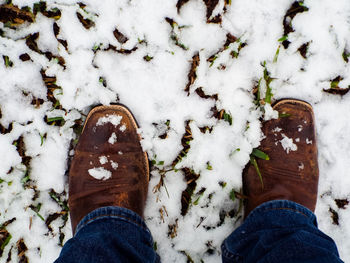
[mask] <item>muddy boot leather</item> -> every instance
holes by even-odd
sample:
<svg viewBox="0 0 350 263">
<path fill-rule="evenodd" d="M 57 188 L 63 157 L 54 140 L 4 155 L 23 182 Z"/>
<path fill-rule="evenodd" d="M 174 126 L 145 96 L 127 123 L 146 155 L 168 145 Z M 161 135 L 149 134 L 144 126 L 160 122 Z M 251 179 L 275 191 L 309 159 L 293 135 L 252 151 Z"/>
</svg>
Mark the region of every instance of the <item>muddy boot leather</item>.
<svg viewBox="0 0 350 263">
<path fill-rule="evenodd" d="M 251 164 L 246 167 L 243 173 L 243 186 L 244 192 L 247 197 L 245 205 L 245 218 L 256 207 L 265 202 L 278 199 L 294 201 L 314 211 L 316 203 L 318 187 L 318 178 L 319 174 L 318 170 L 316 138 L 313 112 L 311 106 L 303 101 L 293 100 L 282 100 L 274 105 L 274 110 L 276 110 L 282 115 L 280 118 L 267 121 L 263 125 L 262 130 L 266 137 L 261 143 L 259 149 L 269 155 L 270 160 L 263 160 L 256 158 L 262 177 L 263 183 L 263 187 L 256 170 Z M 288 138 L 297 146 L 297 150 L 289 149 L 284 149 L 281 142 L 287 142 Z"/>
<path fill-rule="evenodd" d="M 137 132 L 137 125 L 131 113 L 124 107 L 120 105 L 114 105 L 110 106 L 100 106 L 91 110 L 86 120 L 83 131 L 79 139 L 71 165 L 69 175 L 69 205 L 73 234 L 77 225 L 82 218 L 90 212 L 100 207 L 109 206 L 118 206 L 127 208 L 143 216 L 143 212 L 147 195 L 149 172 L 147 155 L 142 150 L 140 143 L 140 138 Z M 108 180 L 105 176 L 101 179 L 96 179 L 96 173 L 99 175 L 112 175 Z M 120 124 L 117 123 L 121 116 Z"/>
</svg>

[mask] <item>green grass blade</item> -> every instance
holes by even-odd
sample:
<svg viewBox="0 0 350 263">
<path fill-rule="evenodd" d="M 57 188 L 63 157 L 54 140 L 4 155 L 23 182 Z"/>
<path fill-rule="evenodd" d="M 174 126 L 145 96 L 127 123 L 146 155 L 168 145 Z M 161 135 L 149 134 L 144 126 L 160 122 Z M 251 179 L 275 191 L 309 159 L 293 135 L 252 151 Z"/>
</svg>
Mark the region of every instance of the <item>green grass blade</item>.
<svg viewBox="0 0 350 263">
<path fill-rule="evenodd" d="M 284 118 L 289 117 L 292 115 L 288 113 L 279 113 L 279 118 Z"/>
<path fill-rule="evenodd" d="M 273 61 L 273 63 L 276 63 L 277 62 L 280 50 L 280 46 L 278 46 L 278 47 L 275 54 Z"/>
<path fill-rule="evenodd" d="M 235 201 L 236 197 L 235 195 L 235 191 L 236 190 L 232 189 L 229 195 L 231 200 L 234 201 Z"/>
<path fill-rule="evenodd" d="M 252 156 L 251 155 L 250 160 L 251 164 L 255 167 L 256 170 L 260 180 L 261 181 L 262 189 L 264 189 L 263 178 L 262 180 L 262 175 L 258 166 L 256 159 Z"/>
<path fill-rule="evenodd" d="M 288 39 L 288 35 L 284 35 L 284 36 L 277 40 L 280 42 L 282 42 Z"/>
<path fill-rule="evenodd" d="M 54 117 L 50 118 L 47 118 L 47 121 L 50 122 L 58 121 L 62 121 L 65 119 L 62 117 Z"/>
<path fill-rule="evenodd" d="M 9 235 L 1 245 L 0 249 L 1 249 L 2 252 L 6 246 L 7 246 L 10 241 L 12 237 L 12 236 L 10 233 Z"/>
<path fill-rule="evenodd" d="M 270 158 L 267 154 L 260 150 L 256 148 L 254 150 L 253 148 L 252 155 L 260 159 L 266 160 L 270 160 Z"/>
</svg>

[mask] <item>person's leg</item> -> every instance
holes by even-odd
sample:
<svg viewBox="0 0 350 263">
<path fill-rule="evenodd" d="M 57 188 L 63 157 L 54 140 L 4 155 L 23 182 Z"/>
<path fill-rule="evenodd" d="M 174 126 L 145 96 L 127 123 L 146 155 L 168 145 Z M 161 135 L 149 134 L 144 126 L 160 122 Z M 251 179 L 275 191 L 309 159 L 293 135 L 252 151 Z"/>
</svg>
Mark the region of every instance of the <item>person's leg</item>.
<svg viewBox="0 0 350 263">
<path fill-rule="evenodd" d="M 222 244 L 222 258 L 224 263 L 233 262 L 261 263 L 266 262 L 274 263 L 285 262 L 293 262 L 298 263 L 302 262 L 319 263 L 325 263 L 342 262 L 339 258 L 337 248 L 333 240 L 318 229 L 315 215 L 309 209 L 294 202 L 286 200 L 277 200 L 264 203 L 252 211 L 241 226 L 234 231 Z"/>
<path fill-rule="evenodd" d="M 69 173 L 69 199 L 70 215 L 74 237 L 65 244 L 56 262 L 62 263 L 71 262 L 157 262 L 159 258 L 153 249 L 153 243 L 151 235 L 142 218 L 148 189 L 149 169 L 147 155 L 142 150 L 135 120 L 128 109 L 120 105 L 100 106 L 90 111 L 75 150 Z"/>
<path fill-rule="evenodd" d="M 262 129 L 266 137 L 261 143 L 259 148 L 269 156 L 269 160 L 251 159 L 252 164 L 247 166 L 243 173 L 243 190 L 247 198 L 245 202 L 245 222 L 237 229 L 222 243 L 222 257 L 224 262 L 336 262 L 341 262 L 336 246 L 333 240 L 318 229 L 315 215 L 313 213 L 316 204 L 318 184 L 318 171 L 316 137 L 313 112 L 311 106 L 305 102 L 294 100 L 283 100 L 275 104 L 273 108 L 279 112 L 281 117 L 264 123 Z M 261 179 L 257 171 L 256 164 L 261 172 Z"/>
<path fill-rule="evenodd" d="M 109 263 L 138 262 L 159 262 L 159 258 L 153 248 L 153 242 L 151 234 L 141 217 L 132 211 L 121 207 L 101 207 L 88 214 L 78 225 L 75 236 L 65 244 L 61 252 L 60 256 L 54 263 L 98 262 Z"/>
</svg>

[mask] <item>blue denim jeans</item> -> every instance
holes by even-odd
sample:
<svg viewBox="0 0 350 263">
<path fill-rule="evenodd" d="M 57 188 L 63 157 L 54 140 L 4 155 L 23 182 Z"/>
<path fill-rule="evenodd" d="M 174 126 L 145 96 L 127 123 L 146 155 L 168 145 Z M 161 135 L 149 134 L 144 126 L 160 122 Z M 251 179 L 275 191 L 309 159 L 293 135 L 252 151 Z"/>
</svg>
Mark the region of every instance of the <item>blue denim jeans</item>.
<svg viewBox="0 0 350 263">
<path fill-rule="evenodd" d="M 252 211 L 241 226 L 234 231 L 222 244 L 222 258 L 224 263 L 229 262 L 246 262 L 273 263 L 277 262 L 290 263 L 304 262 L 317 263 L 326 263 L 341 262 L 336 246 L 333 240 L 318 229 L 315 215 L 310 210 L 303 206 L 293 202 L 285 200 L 278 200 L 264 203 Z"/>
<path fill-rule="evenodd" d="M 99 262 L 104 263 L 145 262 L 160 262 L 159 257 L 155 252 L 153 248 L 153 240 L 149 230 L 141 217 L 132 211 L 121 207 L 103 207 L 93 211 L 83 218 L 76 228 L 76 232 L 73 238 L 68 241 L 64 246 L 59 257 L 54 263 L 95 263 Z"/>
<path fill-rule="evenodd" d="M 308 209 L 294 202 L 283 200 L 278 200 L 265 203 L 253 210 L 241 226 L 232 233 L 222 244 L 222 262 L 257 262 L 261 263 L 265 262 L 274 263 L 307 262 L 318 263 L 325 262 L 329 263 L 336 262 L 341 262 L 336 246 L 333 240 L 318 229 L 315 215 Z M 151 234 L 140 216 L 127 209 L 119 207 L 104 207 L 91 212 L 81 221 L 77 227 L 75 236 L 65 244 L 56 263 L 101 262 L 160 262 L 159 257 L 153 249 L 153 242 Z"/>
</svg>

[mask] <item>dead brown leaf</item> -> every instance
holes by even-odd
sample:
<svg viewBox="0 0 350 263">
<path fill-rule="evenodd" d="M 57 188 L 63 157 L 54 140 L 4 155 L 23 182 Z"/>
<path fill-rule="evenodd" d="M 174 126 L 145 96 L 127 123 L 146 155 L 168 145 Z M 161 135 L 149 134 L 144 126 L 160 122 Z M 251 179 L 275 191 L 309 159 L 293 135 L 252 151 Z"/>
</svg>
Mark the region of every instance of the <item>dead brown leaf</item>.
<svg viewBox="0 0 350 263">
<path fill-rule="evenodd" d="M 204 92 L 202 87 L 200 87 L 195 90 L 196 94 L 202 98 L 207 99 L 214 99 L 216 102 L 218 99 L 218 94 L 208 95 L 204 93 L 206 92 Z"/>
<path fill-rule="evenodd" d="M 342 80 L 344 79 L 340 76 L 337 76 L 337 77 L 330 81 L 330 89 L 323 89 L 324 92 L 335 95 L 339 95 L 342 96 L 347 94 L 350 90 L 350 85 L 349 87 L 344 89 L 339 87 L 338 83 Z"/>
<path fill-rule="evenodd" d="M 36 41 L 37 40 L 39 36 L 39 32 L 37 32 L 32 34 L 31 34 L 26 37 L 26 44 L 28 47 L 30 49 L 40 54 L 42 54 L 42 53 L 39 49 L 37 44 Z"/>
<path fill-rule="evenodd" d="M 333 224 L 338 225 L 339 225 L 339 216 L 338 211 L 337 213 L 334 209 L 333 210 L 330 206 L 329 211 L 331 213 L 331 217 L 333 222 Z"/>
<path fill-rule="evenodd" d="M 220 24 L 222 21 L 222 16 L 223 15 L 219 14 L 217 15 L 211 19 L 209 19 L 208 18 L 207 23 L 213 23 Z"/>
<path fill-rule="evenodd" d="M 122 44 L 123 44 L 127 42 L 128 40 L 129 39 L 116 28 L 113 32 L 113 33 L 115 37 L 121 45 Z"/>
<path fill-rule="evenodd" d="M 200 61 L 199 52 L 196 52 L 192 58 L 190 72 L 189 70 L 188 77 L 188 83 L 187 83 L 184 91 L 187 92 L 188 97 L 190 94 L 190 88 L 191 86 L 195 81 L 197 77 L 196 70 L 199 65 Z"/>
<path fill-rule="evenodd" d="M 40 73 L 44 82 L 44 83 L 47 88 L 47 99 L 52 102 L 53 105 L 58 109 L 62 109 L 62 107 L 57 100 L 54 95 L 54 91 L 57 89 L 61 89 L 61 87 L 57 86 L 56 83 L 56 76 L 50 76 L 46 75 L 46 73 L 44 69 L 41 69 Z"/>
<path fill-rule="evenodd" d="M 20 9 L 16 6 L 11 4 L 5 4 L 0 6 L 0 22 L 6 23 L 10 23 L 11 26 L 14 26 L 22 24 L 26 22 L 30 23 L 34 22 L 34 16 L 31 12 L 24 10 Z"/>
<path fill-rule="evenodd" d="M 176 5 L 178 14 L 179 12 L 180 14 L 180 11 L 181 7 L 189 1 L 190 0 L 178 0 L 177 4 Z"/>
<path fill-rule="evenodd" d="M 105 49 L 104 49 L 105 51 L 112 50 L 118 53 L 122 54 L 126 54 L 126 55 L 131 53 L 137 50 L 138 48 L 136 45 L 134 48 L 130 49 L 116 49 L 118 48 L 114 46 L 109 44 L 109 46 Z"/>
<path fill-rule="evenodd" d="M 187 183 L 187 188 L 182 192 L 181 201 L 181 215 L 184 216 L 187 214 L 189 207 L 189 206 L 191 203 L 193 193 L 197 185 L 196 181 L 199 177 L 200 175 L 195 173 L 192 169 L 188 168 L 184 168 L 180 170 L 184 173 L 185 179 Z"/>
<path fill-rule="evenodd" d="M 28 249 L 24 242 L 23 238 L 17 241 L 19 242 L 16 243 L 19 262 L 22 263 L 28 263 L 28 259 L 26 255 L 25 254 Z"/>
<path fill-rule="evenodd" d="M 203 0 L 207 8 L 206 13 L 206 17 L 208 21 L 211 16 L 213 12 L 213 11 L 219 2 L 219 0 Z"/>
<path fill-rule="evenodd" d="M 307 58 L 306 55 L 308 48 L 308 47 L 310 43 L 311 42 L 306 42 L 308 43 L 305 43 L 298 48 L 298 50 L 302 57 L 306 59 Z"/>
<path fill-rule="evenodd" d="M 350 87 L 343 89 L 342 89 L 338 87 L 334 87 L 336 88 L 327 89 L 323 89 L 324 92 L 335 95 L 341 95 L 341 96 L 345 95 L 350 91 Z"/>
<path fill-rule="evenodd" d="M 237 37 L 229 33 L 227 33 L 226 36 L 226 40 L 223 46 L 216 52 L 207 59 L 208 62 L 213 63 L 217 57 L 219 53 L 220 53 L 227 49 L 231 43 L 233 43 L 237 41 Z M 238 53 L 239 52 L 241 48 L 242 48 L 247 45 L 245 43 L 241 43 L 239 47 Z"/>
<path fill-rule="evenodd" d="M 76 12 L 77 17 L 81 23 L 84 27 L 85 28 L 88 30 L 92 27 L 96 26 L 95 25 L 95 24 L 92 20 L 88 19 L 86 19 L 78 12 Z"/>
<path fill-rule="evenodd" d="M 24 62 L 25 61 L 27 61 L 31 59 L 31 57 L 26 53 L 22 54 L 18 57 Z"/>
<path fill-rule="evenodd" d="M 349 205 L 349 201 L 346 199 L 336 199 L 334 200 L 336 204 L 338 207 L 338 208 L 345 209 L 346 209 L 346 206 Z"/>
<path fill-rule="evenodd" d="M 287 11 L 284 17 L 283 22 L 284 32 L 284 36 L 286 36 L 290 33 L 295 31 L 294 30 L 292 26 L 292 21 L 295 16 L 299 13 L 301 13 L 309 10 L 308 9 L 308 8 L 301 3 L 302 2 L 295 1 Z M 291 41 L 285 40 L 282 42 L 282 44 L 286 50 L 287 49 Z"/>
</svg>

